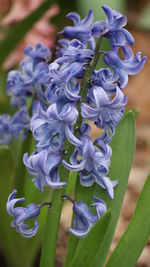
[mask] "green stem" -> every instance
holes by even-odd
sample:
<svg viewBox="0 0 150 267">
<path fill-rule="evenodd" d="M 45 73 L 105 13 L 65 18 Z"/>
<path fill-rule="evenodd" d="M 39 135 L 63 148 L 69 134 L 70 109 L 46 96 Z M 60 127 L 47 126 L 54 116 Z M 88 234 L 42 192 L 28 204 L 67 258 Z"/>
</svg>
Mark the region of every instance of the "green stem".
<svg viewBox="0 0 150 267">
<path fill-rule="evenodd" d="M 42 250 L 40 265 L 40 267 L 53 267 L 55 263 L 55 255 L 57 238 L 58 234 L 58 230 L 60 221 L 61 212 L 63 203 L 62 200 L 62 196 L 65 194 L 66 188 L 60 188 L 62 189 L 57 189 L 53 191 L 53 194 L 51 202 L 52 202 L 52 206 L 48 211 L 46 226 L 44 236 L 44 238 Z M 69 171 L 66 169 L 61 165 L 60 170 L 61 176 L 65 179 L 62 181 L 67 181 L 67 179 L 69 175 Z"/>
<path fill-rule="evenodd" d="M 22 142 L 18 157 L 17 164 L 16 163 L 15 180 L 15 186 L 18 192 L 18 195 L 22 197 L 24 194 L 25 181 L 26 175 L 27 174 L 25 166 L 23 162 L 23 156 L 26 152 L 30 152 L 31 145 L 32 143 L 32 136 L 31 132 L 29 132 L 27 138 Z"/>
<path fill-rule="evenodd" d="M 60 189 L 54 190 L 52 198 L 52 207 L 48 212 L 47 220 L 46 225 L 44 236 L 42 251 L 41 258 L 40 267 L 54 267 L 55 261 L 56 245 L 58 233 L 59 223 L 60 225 L 60 219 L 62 207 L 62 197 L 64 194 L 67 188 L 64 188 Z M 98 62 L 100 54 L 99 53 L 99 49 L 101 42 L 101 38 L 99 38 L 97 42 L 93 59 L 90 65 L 86 70 L 83 79 L 81 87 L 81 93 L 82 101 L 85 101 L 88 89 L 88 82 L 90 78 L 92 73 L 96 66 Z M 63 159 L 64 159 L 69 162 L 70 157 L 72 154 L 74 150 L 74 146 L 69 144 L 68 140 L 64 146 L 65 150 L 69 152 L 68 153 L 67 156 L 63 154 Z M 61 165 L 60 168 L 60 175 L 62 179 L 60 180 L 64 181 L 67 181 L 69 176 L 69 171 L 67 170 Z M 82 120 L 80 104 L 79 102 L 78 108 L 79 112 L 79 116 L 76 124 L 79 128 L 81 126 Z"/>
</svg>

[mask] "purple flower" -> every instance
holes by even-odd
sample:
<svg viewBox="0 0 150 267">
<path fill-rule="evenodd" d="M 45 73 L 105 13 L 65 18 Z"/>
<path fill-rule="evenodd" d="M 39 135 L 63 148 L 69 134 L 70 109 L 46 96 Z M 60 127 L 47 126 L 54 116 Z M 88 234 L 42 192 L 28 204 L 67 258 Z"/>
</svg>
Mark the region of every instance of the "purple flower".
<svg viewBox="0 0 150 267">
<path fill-rule="evenodd" d="M 34 114 L 31 120 L 31 122 L 30 126 L 34 137 L 37 142 L 37 147 L 41 148 L 45 148 L 48 147 L 53 151 L 57 151 L 61 150 L 64 142 L 65 137 L 67 137 L 70 141 L 70 139 L 74 138 L 74 140 L 78 142 L 77 137 L 76 139 L 73 135 L 73 127 L 72 127 L 75 123 L 78 116 L 78 112 L 76 106 L 73 104 L 68 103 L 63 106 L 61 111 L 59 112 L 58 112 L 56 104 L 51 104 L 47 110 L 45 111 L 42 107 L 41 105 L 38 105 L 37 113 Z"/>
<path fill-rule="evenodd" d="M 19 106 L 26 105 L 26 99 L 29 97 L 33 97 L 34 93 L 36 92 L 39 98 L 45 100 L 44 92 L 49 81 L 48 70 L 48 65 L 45 61 L 48 56 L 49 58 L 48 48 L 43 47 L 43 46 L 39 44 L 32 48 L 29 45 L 25 50 L 25 54 L 27 57 L 20 63 L 21 71 L 10 71 L 8 75 L 7 84 L 7 94 L 12 97 L 11 98 L 11 104 L 16 108 Z"/>
<path fill-rule="evenodd" d="M 31 204 L 30 204 L 25 207 L 14 207 L 16 203 L 23 202 L 25 201 L 25 198 L 15 198 L 17 191 L 18 190 L 14 190 L 9 196 L 8 199 L 6 209 L 7 207 L 7 212 L 14 218 L 12 222 L 11 221 L 11 226 L 16 228 L 16 231 L 20 233 L 23 236 L 27 238 L 29 238 L 35 235 L 36 235 L 39 226 L 37 220 L 35 219 L 34 227 L 33 228 L 29 228 L 29 226 L 24 222 L 30 219 L 34 219 L 35 218 L 39 215 L 40 211 L 40 210 L 43 205 Z"/>
<path fill-rule="evenodd" d="M 73 154 L 70 158 L 71 165 L 64 160 L 62 162 L 65 167 L 69 170 L 74 171 L 80 171 L 80 183 L 84 186 L 88 187 L 92 185 L 93 185 L 94 182 L 98 184 L 106 190 L 110 198 L 113 199 L 114 197 L 114 192 L 113 187 L 117 185 L 118 184 L 118 180 L 112 181 L 107 177 L 108 171 L 109 173 L 110 160 L 112 152 L 110 146 L 101 141 L 98 142 L 100 149 L 96 146 L 93 145 L 93 143 L 92 139 L 88 136 L 82 136 L 81 139 L 82 146 L 76 147 L 75 151 Z M 78 157 L 82 159 L 78 160 Z"/>
<path fill-rule="evenodd" d="M 88 44 L 88 42 L 93 50 L 95 46 L 95 42 L 93 36 L 92 38 L 91 29 L 91 25 L 93 21 L 93 12 L 94 11 L 90 10 L 87 17 L 86 17 L 82 20 L 81 20 L 79 15 L 75 12 L 73 12 L 69 13 L 66 17 L 74 21 L 74 26 L 67 26 L 63 29 L 62 33 L 63 32 L 65 38 L 76 38 L 80 40 L 82 42 L 86 44 Z"/>
<path fill-rule="evenodd" d="M 83 77 L 85 70 L 86 65 L 89 65 L 92 58 L 93 58 L 93 54 L 94 55 L 92 50 L 86 48 L 85 45 L 78 40 L 77 39 L 73 39 L 68 45 L 69 46 L 65 49 L 64 50 L 64 54 L 55 61 L 56 63 L 61 64 L 60 72 L 61 71 L 66 72 L 68 77 L 67 78 L 68 81 L 74 78 L 78 78 L 80 79 Z"/>
<path fill-rule="evenodd" d="M 37 94 L 39 99 L 45 100 L 45 96 L 44 94 L 47 87 L 49 83 L 49 73 L 48 64 L 43 62 L 41 62 L 35 65 L 31 62 L 29 61 L 25 61 L 21 63 L 21 66 L 23 73 L 25 84 L 26 86 L 26 84 L 31 87 L 32 87 L 33 94 Z"/>
<path fill-rule="evenodd" d="M 10 144 L 12 140 L 14 137 L 17 138 L 20 136 L 21 139 L 25 138 L 26 134 L 29 129 L 29 125 L 30 119 L 26 110 L 25 107 L 22 107 L 19 111 L 15 113 L 12 117 L 8 114 L 0 115 L 0 144 Z M 22 137 L 21 134 L 21 133 L 23 133 Z"/>
<path fill-rule="evenodd" d="M 58 40 L 58 44 L 56 48 L 57 51 L 56 52 L 58 58 L 62 57 L 70 42 L 70 40 L 68 39 L 63 38 L 63 39 Z"/>
<path fill-rule="evenodd" d="M 79 41 L 80 40 L 74 39 L 68 44 L 68 45 L 64 51 L 63 56 L 59 58 L 55 61 L 59 64 L 65 63 L 67 62 L 69 66 L 69 64 L 74 62 L 78 62 L 86 64 L 88 64 L 91 60 L 93 56 L 93 51 L 89 49 L 86 49 L 84 44 Z"/>
<path fill-rule="evenodd" d="M 22 75 L 20 71 L 17 71 L 13 70 L 15 71 L 11 71 L 8 73 L 7 84 L 7 93 L 11 98 L 11 104 L 16 108 L 20 106 L 24 106 L 26 103 L 26 99 L 27 97 L 31 97 L 33 94 L 33 88 L 31 85 L 31 84 L 26 83 L 25 80 L 24 76 Z"/>
<path fill-rule="evenodd" d="M 68 229 L 72 234 L 80 238 L 82 238 L 86 236 L 89 232 L 90 230 L 95 224 L 103 215 L 106 211 L 106 205 L 104 201 L 96 197 L 93 197 L 93 199 L 95 203 L 92 204 L 91 207 L 95 207 L 97 215 L 93 215 L 89 208 L 85 203 L 81 202 L 74 202 L 73 200 L 73 212 L 74 212 L 76 216 L 73 221 L 73 227 Z"/>
<path fill-rule="evenodd" d="M 94 86 L 92 85 L 102 87 L 106 92 L 109 95 L 114 95 L 112 94 L 116 93 L 116 89 L 118 77 L 118 75 L 115 76 L 113 72 L 109 69 L 107 68 L 101 68 L 101 69 L 93 71 L 91 78 L 91 84 L 90 88 L 91 88 Z M 88 99 L 88 96 L 87 97 Z"/>
<path fill-rule="evenodd" d="M 24 154 L 23 160 L 26 167 L 28 171 L 31 175 L 35 177 L 33 181 L 35 185 L 39 190 L 43 191 L 43 186 L 46 186 L 54 188 L 59 188 L 65 186 L 66 184 L 65 182 L 61 182 L 59 177 L 58 168 L 61 162 L 61 156 L 58 154 L 51 153 L 47 150 L 43 150 L 39 152 L 37 151 L 33 152 L 29 158 L 28 153 Z"/>
<path fill-rule="evenodd" d="M 51 52 L 48 47 L 47 47 L 42 44 L 38 43 L 33 47 L 32 47 L 29 45 L 28 44 L 24 50 L 24 54 L 29 61 L 29 59 L 36 64 L 40 62 L 43 62 L 49 59 L 51 55 Z"/>
<path fill-rule="evenodd" d="M 80 86 L 78 82 L 76 81 L 75 76 L 79 74 L 81 69 L 83 69 L 83 65 L 75 62 L 70 65 L 69 66 L 64 68 L 64 66 L 60 67 L 60 65 L 55 62 L 49 65 L 49 79 L 50 77 L 49 85 L 46 90 L 45 92 L 45 96 L 48 102 L 51 103 L 57 103 L 57 108 L 58 108 L 62 109 L 62 106 L 68 102 L 72 102 L 79 101 L 81 97 L 79 95 L 80 90 Z"/>
<path fill-rule="evenodd" d="M 91 89 L 89 100 L 90 98 L 90 105 L 83 103 L 81 105 L 81 111 L 83 118 L 85 118 L 94 121 L 97 127 L 101 128 L 106 130 L 111 129 L 112 133 L 114 132 L 113 130 L 119 123 L 124 113 L 124 108 L 127 102 L 127 98 L 123 94 L 119 87 L 116 87 L 116 94 L 114 98 L 113 99 L 109 97 L 102 87 L 95 86 Z M 111 137 L 110 135 L 109 140 L 110 142 L 112 135 Z"/>
<path fill-rule="evenodd" d="M 123 49 L 125 59 L 123 60 L 121 60 L 117 53 L 113 51 L 106 52 L 104 56 L 104 61 L 106 64 L 114 69 L 114 75 L 116 76 L 117 73 L 120 84 L 121 88 L 123 88 L 127 85 L 128 81 L 128 75 L 134 75 L 141 71 L 146 61 L 146 57 L 141 58 L 141 52 L 137 52 L 135 60 L 133 57 L 133 54 L 131 49 L 127 46 L 126 45 Z"/>
<path fill-rule="evenodd" d="M 112 49 L 116 49 L 121 46 L 125 46 L 123 45 L 128 44 L 132 45 L 134 42 L 134 40 L 131 34 L 125 29 L 122 27 L 126 26 L 127 22 L 127 18 L 118 11 L 117 10 L 113 10 L 109 7 L 105 5 L 102 6 L 102 7 L 106 15 L 106 22 L 102 21 L 98 21 L 94 23 L 93 22 L 92 31 L 93 36 L 99 37 L 100 33 L 101 34 L 110 40 L 111 47 Z"/>
</svg>

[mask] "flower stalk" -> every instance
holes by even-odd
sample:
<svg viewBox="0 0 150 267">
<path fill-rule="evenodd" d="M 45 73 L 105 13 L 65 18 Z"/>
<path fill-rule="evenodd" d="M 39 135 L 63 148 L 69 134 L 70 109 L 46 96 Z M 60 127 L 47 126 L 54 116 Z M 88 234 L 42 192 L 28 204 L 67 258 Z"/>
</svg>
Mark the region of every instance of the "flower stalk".
<svg viewBox="0 0 150 267">
<path fill-rule="evenodd" d="M 55 263 L 56 244 L 58 235 L 58 230 L 60 222 L 60 218 L 63 204 L 62 199 L 63 195 L 65 194 L 66 188 L 60 188 L 62 189 L 54 190 L 53 193 L 51 201 L 53 204 L 51 210 L 48 210 L 47 219 L 46 223 L 44 236 L 42 248 L 42 252 L 41 256 L 40 267 L 53 267 Z M 89 67 L 86 69 L 81 88 L 81 95 L 84 102 L 87 94 L 88 87 L 87 82 L 90 78 L 92 73 L 98 62 L 100 55 L 98 52 L 100 48 L 101 41 L 101 37 L 100 37 L 97 42 L 97 43 L 93 59 Z M 74 148 L 69 142 L 66 142 L 65 146 L 64 147 L 65 151 L 68 151 L 67 155 L 64 155 L 63 158 L 67 161 L 69 161 L 71 155 L 72 155 Z M 70 173 L 63 165 L 60 166 L 60 170 L 61 180 L 63 181 L 67 181 Z M 78 118 L 77 123 L 78 127 L 80 128 L 82 121 L 82 117 L 80 113 L 78 114 L 80 114 Z"/>
</svg>

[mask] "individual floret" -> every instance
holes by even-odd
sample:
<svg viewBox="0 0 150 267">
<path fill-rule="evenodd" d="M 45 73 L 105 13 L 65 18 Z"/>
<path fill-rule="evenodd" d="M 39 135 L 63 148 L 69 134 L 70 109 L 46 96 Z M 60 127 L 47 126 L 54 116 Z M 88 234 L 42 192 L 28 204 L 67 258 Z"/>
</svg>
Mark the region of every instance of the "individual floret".
<svg viewBox="0 0 150 267">
<path fill-rule="evenodd" d="M 109 171 L 110 161 L 111 156 L 112 152 L 111 147 L 103 142 L 102 141 L 98 143 L 100 148 L 97 148 L 99 147 L 93 145 L 93 141 L 92 140 L 89 136 L 86 135 L 81 137 L 81 140 L 82 146 L 76 147 L 76 148 L 73 154 L 70 158 L 71 165 L 64 160 L 62 162 L 65 167 L 69 170 L 74 171 L 80 171 L 80 183 L 84 186 L 89 187 L 93 185 L 93 183 L 96 183 L 106 190 L 110 198 L 113 199 L 114 197 L 114 192 L 113 187 L 117 185 L 119 182 L 118 180 L 112 181 L 111 181 L 109 177 L 107 177 Z"/>
<path fill-rule="evenodd" d="M 65 198 L 69 200 L 73 203 L 73 211 L 75 215 L 75 217 L 73 221 L 73 227 L 69 227 L 68 231 L 70 232 L 77 237 L 82 238 L 86 236 L 89 232 L 90 230 L 95 224 L 103 215 L 106 211 L 106 205 L 104 201 L 94 196 L 93 198 L 94 202 L 91 206 L 91 207 L 95 207 L 97 215 L 93 215 L 89 208 L 85 203 L 81 202 L 76 202 L 66 196 L 64 196 L 64 200 Z"/>
<path fill-rule="evenodd" d="M 35 185 L 39 190 L 43 191 L 43 187 L 46 186 L 54 188 L 59 188 L 65 186 L 66 184 L 65 182 L 61 182 L 60 179 L 59 175 L 58 168 L 61 162 L 61 155 L 59 154 L 50 153 L 48 150 L 43 150 L 39 152 L 37 151 L 33 152 L 29 157 L 27 152 L 26 154 L 25 152 L 23 159 L 25 165 L 28 171 L 31 175 L 31 176 L 36 178 L 32 179 Z"/>
<path fill-rule="evenodd" d="M 99 37 L 101 35 L 100 34 L 104 36 L 110 40 L 111 48 L 113 50 L 119 49 L 117 48 L 125 45 L 126 44 L 133 45 L 134 41 L 133 37 L 132 36 L 124 27 L 127 23 L 127 19 L 126 16 L 122 15 L 118 10 L 112 10 L 109 6 L 105 5 L 102 6 L 102 7 L 106 15 L 106 22 L 102 21 L 96 21 L 92 26 L 92 32 L 93 36 Z"/>
<path fill-rule="evenodd" d="M 35 235 L 36 235 L 37 232 L 39 227 L 38 222 L 36 218 L 39 215 L 41 207 L 47 203 L 42 204 L 40 205 L 32 203 L 30 204 L 25 207 L 14 207 L 16 203 L 23 202 L 25 201 L 25 198 L 15 198 L 16 196 L 17 190 L 15 190 L 9 195 L 6 207 L 7 208 L 7 212 L 13 217 L 13 221 L 11 222 L 11 226 L 17 229 L 16 230 L 16 231 L 26 238 L 30 238 Z M 34 225 L 31 229 L 26 223 L 25 225 L 25 222 L 30 219 L 35 219 Z"/>
</svg>

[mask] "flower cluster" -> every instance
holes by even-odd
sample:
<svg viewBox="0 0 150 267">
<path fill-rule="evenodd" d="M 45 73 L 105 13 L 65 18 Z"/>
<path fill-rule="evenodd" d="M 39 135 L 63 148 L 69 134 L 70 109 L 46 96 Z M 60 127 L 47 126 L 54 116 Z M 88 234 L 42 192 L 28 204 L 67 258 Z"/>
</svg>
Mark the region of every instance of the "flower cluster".
<svg viewBox="0 0 150 267">
<path fill-rule="evenodd" d="M 72 19 L 75 25 L 65 27 L 58 35 L 59 37 L 63 35 L 63 39 L 58 40 L 55 50 L 57 57 L 53 62 L 51 58 L 51 52 L 46 48 L 39 44 L 32 48 L 29 45 L 25 50 L 25 58 L 21 64 L 21 71 L 13 71 L 9 73 L 7 93 L 11 96 L 11 102 L 15 107 L 26 106 L 27 98 L 32 98 L 32 111 L 30 123 L 30 129 L 36 142 L 36 149 L 30 156 L 26 153 L 24 156 L 24 163 L 28 171 L 33 178 L 33 182 L 38 189 L 43 191 L 44 186 L 55 188 L 66 186 L 67 182 L 66 177 L 61 177 L 59 170 L 61 164 L 70 171 L 79 171 L 80 181 L 82 186 L 89 187 L 95 183 L 104 189 L 112 201 L 114 197 L 114 187 L 120 182 L 116 178 L 113 182 L 109 176 L 109 170 L 112 152 L 111 148 L 109 144 L 115 132 L 116 128 L 123 116 L 127 99 L 122 90 L 128 82 L 128 76 L 136 74 L 142 69 L 146 59 L 138 52 L 135 59 L 129 45 L 132 45 L 134 41 L 132 36 L 124 27 L 127 21 L 125 16 L 107 6 L 102 6 L 106 15 L 106 21 L 98 21 L 93 23 L 93 11 L 90 10 L 88 16 L 82 20 L 78 14 L 74 12 L 68 14 L 67 18 Z M 88 208 L 88 206 L 81 202 L 74 202 L 73 209 L 77 216 L 70 231 L 74 234 L 80 237 L 85 235 L 106 210 L 106 206 L 104 202 L 98 198 L 94 197 L 97 216 L 92 215 Z M 103 134 L 93 141 L 89 134 L 90 130 L 89 121 L 92 121 L 99 128 L 103 130 Z M 96 37 L 99 45 L 102 38 L 106 38 L 110 41 L 111 51 L 103 51 L 96 54 L 97 49 Z M 96 70 L 95 65 L 96 58 L 102 56 L 104 61 L 108 67 Z M 66 148 L 66 144 L 70 144 L 71 149 L 67 151 L 68 155 L 64 160 L 64 152 Z M 15 218 L 15 224 L 17 230 L 20 225 L 13 211 L 11 213 Z M 124 59 L 121 59 L 119 55 L 119 48 L 123 51 Z M 71 155 L 69 151 L 74 151 Z M 23 228 L 19 228 L 21 233 Z"/>
</svg>

